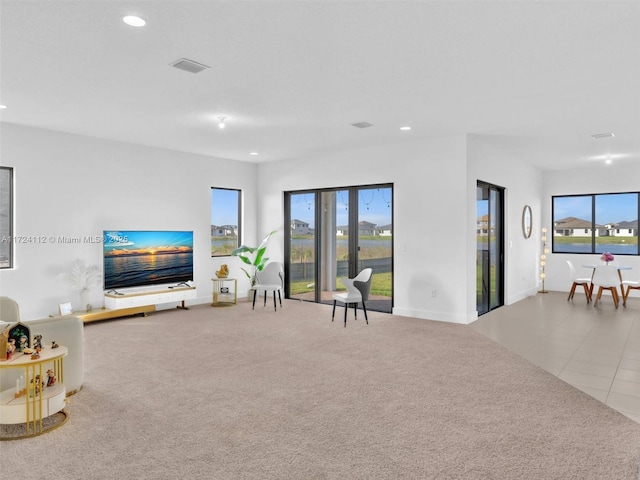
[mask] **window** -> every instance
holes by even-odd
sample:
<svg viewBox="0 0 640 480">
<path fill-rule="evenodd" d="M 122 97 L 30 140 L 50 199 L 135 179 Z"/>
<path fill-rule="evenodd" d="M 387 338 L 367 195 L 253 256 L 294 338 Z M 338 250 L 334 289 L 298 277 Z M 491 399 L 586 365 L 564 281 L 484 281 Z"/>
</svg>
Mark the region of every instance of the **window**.
<svg viewBox="0 0 640 480">
<path fill-rule="evenodd" d="M 241 191 L 233 189 L 219 188 L 211 187 L 211 256 L 229 256 L 233 250 L 238 247 L 241 236 L 240 228 L 241 222 Z"/>
<path fill-rule="evenodd" d="M 640 208 L 640 193 L 636 192 L 622 193 L 557 196 L 552 197 L 553 237 L 553 245 L 552 252 L 557 253 L 581 253 L 596 254 L 606 252 L 621 255 L 638 255 L 638 220 Z"/>
<path fill-rule="evenodd" d="M 13 169 L 9 167 L 0 167 L 0 268 L 12 268 L 13 264 Z"/>
</svg>

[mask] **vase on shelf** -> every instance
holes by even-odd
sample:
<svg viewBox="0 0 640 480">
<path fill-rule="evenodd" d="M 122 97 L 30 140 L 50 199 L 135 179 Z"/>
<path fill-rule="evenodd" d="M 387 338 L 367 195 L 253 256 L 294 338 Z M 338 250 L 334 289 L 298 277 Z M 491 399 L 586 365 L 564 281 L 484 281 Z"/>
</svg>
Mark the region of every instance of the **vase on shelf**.
<svg viewBox="0 0 640 480">
<path fill-rule="evenodd" d="M 80 308 L 83 310 L 90 310 L 91 308 L 89 304 L 89 289 L 87 288 L 83 288 L 80 292 Z"/>
</svg>

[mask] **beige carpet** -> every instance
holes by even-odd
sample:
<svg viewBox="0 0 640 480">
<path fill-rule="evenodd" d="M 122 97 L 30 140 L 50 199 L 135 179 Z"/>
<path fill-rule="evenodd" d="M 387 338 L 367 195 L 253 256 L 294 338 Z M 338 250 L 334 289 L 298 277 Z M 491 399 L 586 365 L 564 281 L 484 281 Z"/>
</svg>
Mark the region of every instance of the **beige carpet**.
<svg viewBox="0 0 640 480">
<path fill-rule="evenodd" d="M 503 348 L 468 327 L 370 312 L 368 327 L 362 318 L 343 327 L 341 314 L 331 323 L 331 307 L 286 300 L 281 311 L 242 304 L 227 308 L 195 307 L 187 311 L 173 310 L 140 317 L 88 324 L 85 328 L 87 370 L 83 390 L 70 398 L 68 423 L 39 437 L 0 443 L 0 470 L 59 479 L 558 479 L 637 479 L 640 454 L 640 425 Z"/>
</svg>

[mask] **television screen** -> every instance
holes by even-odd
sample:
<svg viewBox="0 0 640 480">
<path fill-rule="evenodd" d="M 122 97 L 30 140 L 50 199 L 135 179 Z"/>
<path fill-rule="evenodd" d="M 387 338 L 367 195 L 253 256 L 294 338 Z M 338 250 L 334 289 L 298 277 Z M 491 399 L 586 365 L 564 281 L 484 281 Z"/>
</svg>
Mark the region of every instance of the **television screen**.
<svg viewBox="0 0 640 480">
<path fill-rule="evenodd" d="M 187 282 L 193 280 L 193 231 L 150 231 L 110 230 L 103 233 L 104 283 L 105 290 L 139 286 Z"/>
</svg>

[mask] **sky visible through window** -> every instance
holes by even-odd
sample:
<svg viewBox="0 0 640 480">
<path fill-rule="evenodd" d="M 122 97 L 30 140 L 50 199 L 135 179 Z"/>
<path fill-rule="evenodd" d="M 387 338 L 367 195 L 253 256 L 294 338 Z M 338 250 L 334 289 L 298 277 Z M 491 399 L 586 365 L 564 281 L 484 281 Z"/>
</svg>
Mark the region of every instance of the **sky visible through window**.
<svg viewBox="0 0 640 480">
<path fill-rule="evenodd" d="M 211 225 L 221 226 L 224 225 L 228 225 L 237 226 L 238 222 L 238 199 L 239 191 L 216 188 L 211 188 Z"/>
<path fill-rule="evenodd" d="M 616 194 L 596 195 L 596 215 L 598 224 L 602 224 L 617 223 L 625 221 L 634 221 L 638 219 L 638 194 L 634 193 Z M 554 197 L 554 220 L 557 220 L 569 217 L 573 217 L 588 221 L 591 221 L 592 213 L 592 208 L 591 195 L 583 196 Z M 477 201 L 477 215 L 480 217 L 487 214 L 488 201 Z"/>
<path fill-rule="evenodd" d="M 392 192 L 391 188 L 372 188 L 370 189 L 361 189 L 358 193 L 359 203 L 358 207 L 359 219 L 372 223 L 377 226 L 383 226 L 391 224 L 391 208 Z M 308 223 L 310 228 L 315 228 L 314 223 L 314 211 L 315 205 L 313 193 L 292 194 L 291 201 L 291 218 L 294 219 L 302 220 Z M 335 192 L 336 210 L 336 226 L 344 226 L 348 224 L 348 200 L 349 198 L 347 190 L 339 190 Z"/>
<path fill-rule="evenodd" d="M 638 219 L 638 194 L 634 193 L 618 194 L 596 195 L 596 222 L 601 225 L 626 221 L 634 221 Z M 568 217 L 574 217 L 585 220 L 591 221 L 592 215 L 591 195 L 584 196 L 554 197 L 554 220 L 557 220 Z"/>
</svg>

